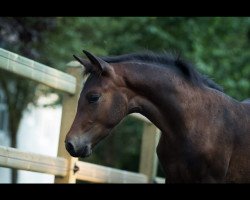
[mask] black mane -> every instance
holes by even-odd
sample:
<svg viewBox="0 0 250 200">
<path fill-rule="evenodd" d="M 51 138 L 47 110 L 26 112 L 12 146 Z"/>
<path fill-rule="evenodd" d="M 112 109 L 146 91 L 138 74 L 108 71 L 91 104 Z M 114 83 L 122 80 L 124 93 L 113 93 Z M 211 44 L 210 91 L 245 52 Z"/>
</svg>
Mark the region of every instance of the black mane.
<svg viewBox="0 0 250 200">
<path fill-rule="evenodd" d="M 126 54 L 118 56 L 106 57 L 100 57 L 104 60 L 109 63 L 116 63 L 134 61 L 144 62 L 148 63 L 152 63 L 166 67 L 175 67 L 175 69 L 181 72 L 184 77 L 185 78 L 193 83 L 193 84 L 200 85 L 204 84 L 209 87 L 220 91 L 223 91 L 222 87 L 218 85 L 213 81 L 206 76 L 199 73 L 192 64 L 180 58 L 180 56 L 175 56 L 171 54 L 166 53 L 162 54 L 156 54 L 152 52 L 148 52 L 144 53 L 138 53 Z"/>
</svg>

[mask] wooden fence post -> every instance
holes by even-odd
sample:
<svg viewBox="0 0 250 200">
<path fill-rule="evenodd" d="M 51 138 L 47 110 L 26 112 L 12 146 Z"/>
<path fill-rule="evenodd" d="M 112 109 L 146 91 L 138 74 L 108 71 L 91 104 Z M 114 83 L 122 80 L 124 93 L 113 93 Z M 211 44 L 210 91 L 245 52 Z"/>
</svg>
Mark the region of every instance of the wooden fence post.
<svg viewBox="0 0 250 200">
<path fill-rule="evenodd" d="M 140 163 L 139 172 L 146 175 L 148 178 L 148 182 L 151 183 L 153 182 L 156 175 L 158 164 L 158 159 L 156 153 L 156 147 L 158 143 L 160 134 L 160 130 L 151 123 L 145 123 L 144 126 L 144 130 L 142 138 L 141 152 Z"/>
<path fill-rule="evenodd" d="M 74 172 L 74 168 L 76 163 L 78 160 L 78 158 L 71 157 L 69 153 L 66 151 L 64 142 L 66 135 L 70 128 L 74 119 L 76 112 L 78 99 L 80 94 L 83 83 L 83 77 L 82 68 L 79 64 L 78 62 L 73 61 L 67 64 L 68 67 L 67 72 L 68 73 L 76 77 L 76 91 L 74 95 L 64 94 L 63 99 L 63 106 L 61 124 L 59 141 L 58 152 L 58 156 L 66 158 L 68 161 L 68 172 L 66 176 L 62 177 L 55 177 L 55 183 L 76 183 L 76 176 Z"/>
</svg>

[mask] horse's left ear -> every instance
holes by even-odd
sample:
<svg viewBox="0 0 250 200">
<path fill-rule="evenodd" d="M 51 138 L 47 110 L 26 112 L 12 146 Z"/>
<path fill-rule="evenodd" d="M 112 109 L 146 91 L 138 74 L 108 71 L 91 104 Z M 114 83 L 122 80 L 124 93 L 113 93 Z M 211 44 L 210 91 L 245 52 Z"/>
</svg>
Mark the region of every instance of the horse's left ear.
<svg viewBox="0 0 250 200">
<path fill-rule="evenodd" d="M 114 71 L 113 70 L 113 69 L 111 65 L 100 58 L 96 56 L 95 56 L 89 52 L 85 50 L 83 50 L 84 53 L 88 58 L 93 65 L 94 69 L 93 70 L 99 73 L 103 73 L 103 72 L 108 74 Z"/>
<path fill-rule="evenodd" d="M 83 65 L 85 69 L 85 73 L 87 73 L 91 72 L 92 68 L 92 64 L 87 60 L 81 58 L 75 55 L 72 56 L 77 60 L 77 61 Z"/>
</svg>

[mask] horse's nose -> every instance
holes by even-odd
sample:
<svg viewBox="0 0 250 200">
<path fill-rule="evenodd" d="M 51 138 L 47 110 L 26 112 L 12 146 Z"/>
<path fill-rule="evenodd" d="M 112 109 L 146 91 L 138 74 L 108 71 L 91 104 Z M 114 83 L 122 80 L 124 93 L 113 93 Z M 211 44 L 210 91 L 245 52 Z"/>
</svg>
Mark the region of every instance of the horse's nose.
<svg viewBox="0 0 250 200">
<path fill-rule="evenodd" d="M 86 142 L 82 142 L 81 144 L 80 140 L 81 142 L 80 138 L 75 138 L 75 140 L 71 138 L 69 140 L 69 138 L 65 140 L 65 146 L 67 150 L 70 154 L 71 156 L 76 157 L 84 157 L 82 158 L 89 156 L 92 152 L 91 146 L 88 142 L 86 145 Z"/>
<path fill-rule="evenodd" d="M 65 146 L 67 150 L 70 154 L 71 156 L 76 157 L 77 157 L 77 152 L 74 144 L 73 141 L 67 140 L 65 142 Z"/>
</svg>

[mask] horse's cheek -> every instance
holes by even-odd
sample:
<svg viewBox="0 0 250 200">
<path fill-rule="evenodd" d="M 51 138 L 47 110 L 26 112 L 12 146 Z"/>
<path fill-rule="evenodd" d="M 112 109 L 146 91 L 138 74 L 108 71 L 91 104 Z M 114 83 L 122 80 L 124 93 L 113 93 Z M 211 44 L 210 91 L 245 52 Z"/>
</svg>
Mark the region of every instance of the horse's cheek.
<svg viewBox="0 0 250 200">
<path fill-rule="evenodd" d="M 108 118 L 108 123 L 113 125 L 114 126 L 118 123 L 125 117 L 126 109 L 126 105 L 124 100 L 121 95 L 117 94 L 114 94 L 112 99 L 111 100 L 108 111 L 106 113 L 106 121 Z"/>
</svg>

